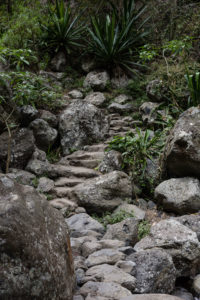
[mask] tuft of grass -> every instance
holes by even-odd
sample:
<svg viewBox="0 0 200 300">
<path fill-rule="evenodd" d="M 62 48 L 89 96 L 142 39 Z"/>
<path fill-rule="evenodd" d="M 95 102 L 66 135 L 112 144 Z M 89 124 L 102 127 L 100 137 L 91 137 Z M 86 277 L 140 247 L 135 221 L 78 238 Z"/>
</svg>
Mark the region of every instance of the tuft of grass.
<svg viewBox="0 0 200 300">
<path fill-rule="evenodd" d="M 150 228 L 151 226 L 149 222 L 145 220 L 144 220 L 140 222 L 138 228 L 138 239 L 140 240 L 146 236 L 150 233 Z"/>
<path fill-rule="evenodd" d="M 51 148 L 50 146 L 46 154 L 47 158 L 50 163 L 54 163 L 58 162 L 61 156 L 61 151 L 60 147 L 56 149 L 51 149 Z"/>
<path fill-rule="evenodd" d="M 106 229 L 107 225 L 112 224 L 118 223 L 128 218 L 132 218 L 136 215 L 134 215 L 134 211 L 129 212 L 122 210 L 119 211 L 114 213 L 112 213 L 108 212 L 104 213 L 102 217 L 100 217 L 95 214 L 92 217 L 102 224 Z"/>
</svg>

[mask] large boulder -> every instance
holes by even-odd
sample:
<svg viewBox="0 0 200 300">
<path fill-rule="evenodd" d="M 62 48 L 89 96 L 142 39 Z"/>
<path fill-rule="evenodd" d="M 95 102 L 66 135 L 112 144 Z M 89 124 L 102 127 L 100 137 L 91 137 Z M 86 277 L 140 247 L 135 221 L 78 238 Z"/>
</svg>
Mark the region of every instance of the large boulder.
<svg viewBox="0 0 200 300">
<path fill-rule="evenodd" d="M 64 110 L 60 116 L 59 125 L 59 129 L 61 137 L 61 143 L 64 155 L 69 154 L 71 149 L 79 149 L 83 146 L 90 143 L 99 141 L 104 139 L 109 129 L 109 123 L 108 119 L 98 108 L 93 105 L 81 100 L 77 100 L 72 102 L 67 108 L 68 109 Z"/>
<path fill-rule="evenodd" d="M 54 144 L 57 138 L 58 134 L 57 130 L 54 128 L 50 127 L 48 123 L 45 120 L 41 119 L 35 119 L 30 125 L 31 129 L 33 129 L 34 134 L 38 148 L 46 151 Z"/>
<path fill-rule="evenodd" d="M 74 271 L 68 229 L 66 224 L 63 218 L 58 211 L 53 209 L 43 197 L 39 195 L 37 191 L 31 187 L 17 184 L 5 176 L 0 176 L 0 239 L 1 243 L 0 252 L 0 279 L 0 299 L 7 299 L 25 300 L 36 299 L 56 299 L 71 300 L 74 283 Z"/>
<path fill-rule="evenodd" d="M 162 205 L 165 210 L 171 211 L 180 214 L 196 212 L 200 211 L 200 183 L 198 179 L 193 178 L 189 177 L 183 178 L 173 178 L 165 181 L 158 185 L 155 190 L 155 198 L 158 204 Z"/>
<path fill-rule="evenodd" d="M 110 78 L 108 73 L 106 71 L 100 72 L 95 71 L 88 73 L 84 81 L 83 86 L 86 88 L 91 88 L 97 91 L 104 91 L 106 87 L 109 82 Z"/>
<path fill-rule="evenodd" d="M 78 205 L 85 207 L 88 211 L 97 213 L 101 213 L 107 211 L 112 211 L 122 203 L 126 198 L 130 198 L 132 194 L 132 190 L 130 178 L 124 173 L 119 171 L 115 171 L 109 173 L 87 181 L 87 184 L 83 183 L 78 185 L 75 189 L 75 193 L 78 199 Z"/>
<path fill-rule="evenodd" d="M 127 260 L 131 260 L 136 264 L 131 273 L 131 275 L 136 276 L 136 282 L 135 293 L 165 293 L 174 291 L 176 276 L 176 270 L 173 263 L 171 256 L 163 250 L 157 249 L 151 249 L 143 251 L 134 253 L 127 257 Z"/>
<path fill-rule="evenodd" d="M 11 144 L 10 167 L 21 169 L 25 167 L 32 155 L 34 150 L 34 139 L 33 132 L 30 130 L 26 128 L 21 128 L 21 129 L 13 131 L 12 130 Z M 4 170 L 5 168 L 7 158 L 8 150 L 9 137 L 7 132 L 4 132 L 4 133 L 0 135 L 0 165 Z"/>
<path fill-rule="evenodd" d="M 164 153 L 163 168 L 163 173 L 171 177 L 184 177 L 188 176 L 195 177 L 200 177 L 200 153 L 199 149 L 200 139 L 200 107 L 191 107 L 186 111 L 182 114 L 176 123 L 168 139 L 165 149 Z"/>
<path fill-rule="evenodd" d="M 155 248 L 161 248 L 165 250 L 169 254 L 172 256 L 173 262 L 177 271 L 177 276 L 188 276 L 196 274 L 200 267 L 200 244 L 198 240 L 197 235 L 195 232 L 173 219 L 169 219 L 167 220 L 163 220 L 151 227 L 150 235 L 144 238 L 136 244 L 134 248 L 136 252 L 140 252 L 141 250 L 145 250 Z"/>
</svg>

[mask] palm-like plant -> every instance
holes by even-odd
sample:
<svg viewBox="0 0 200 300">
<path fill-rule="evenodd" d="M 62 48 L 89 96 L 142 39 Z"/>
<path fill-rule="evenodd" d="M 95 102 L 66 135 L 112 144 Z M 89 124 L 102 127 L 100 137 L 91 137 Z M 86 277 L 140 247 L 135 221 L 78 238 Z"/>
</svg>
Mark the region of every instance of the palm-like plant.
<svg viewBox="0 0 200 300">
<path fill-rule="evenodd" d="M 195 72 L 197 73 L 191 75 L 187 74 L 185 75 L 186 81 L 187 79 L 188 87 L 190 92 L 190 96 L 188 100 L 188 106 L 196 106 L 200 104 L 200 74 L 199 72 Z"/>
<path fill-rule="evenodd" d="M 82 38 L 82 33 L 84 29 L 84 25 L 80 23 L 78 27 L 77 24 L 80 18 L 80 14 L 74 17 L 72 13 L 71 8 L 69 4 L 65 7 L 64 0 L 56 0 L 56 11 L 52 13 L 50 10 L 50 21 L 47 26 L 43 26 L 45 35 L 44 40 L 45 45 L 51 50 L 55 52 L 61 50 L 65 50 L 68 55 L 74 47 L 81 47 L 80 41 Z"/>
<path fill-rule="evenodd" d="M 100 62 L 111 68 L 116 65 L 123 67 L 132 71 L 132 67 L 138 65 L 138 64 L 133 61 L 133 57 L 134 51 L 138 45 L 148 33 L 147 31 L 142 31 L 141 29 L 147 21 L 147 19 L 138 27 L 136 27 L 136 22 L 141 14 L 145 11 L 146 7 L 144 7 L 137 13 L 135 13 L 135 4 L 134 0 L 124 0 L 122 13 L 118 11 L 116 7 L 111 3 L 112 8 L 112 12 L 111 16 L 106 14 L 106 17 L 100 20 L 100 18 L 96 17 L 91 17 L 91 28 L 88 27 L 88 31 L 90 36 L 89 49 L 88 47 L 89 52 L 93 54 Z"/>
</svg>

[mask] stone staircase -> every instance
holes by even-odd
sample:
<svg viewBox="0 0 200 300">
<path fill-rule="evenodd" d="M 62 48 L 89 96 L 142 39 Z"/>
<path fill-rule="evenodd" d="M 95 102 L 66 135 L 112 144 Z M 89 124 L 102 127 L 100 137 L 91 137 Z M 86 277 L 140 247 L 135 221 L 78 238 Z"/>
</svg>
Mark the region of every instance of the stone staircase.
<svg viewBox="0 0 200 300">
<path fill-rule="evenodd" d="M 77 205 L 77 200 L 76 196 L 74 192 L 74 188 L 79 184 L 85 182 L 87 185 L 87 180 L 102 175 L 98 171 L 98 167 L 100 163 L 103 159 L 105 154 L 104 152 L 109 142 L 115 135 L 119 135 L 123 136 L 129 131 L 135 132 L 135 129 L 133 128 L 134 122 L 131 117 L 123 117 L 118 114 L 109 114 L 110 122 L 110 130 L 108 135 L 108 139 L 103 143 L 91 145 L 84 146 L 83 150 L 79 150 L 69 155 L 64 157 L 56 164 L 52 167 L 51 174 L 51 178 L 56 178 L 55 183 L 54 189 L 52 190 L 51 195 L 53 199 L 49 201 L 52 206 L 58 209 L 61 209 L 73 207 Z"/>
</svg>

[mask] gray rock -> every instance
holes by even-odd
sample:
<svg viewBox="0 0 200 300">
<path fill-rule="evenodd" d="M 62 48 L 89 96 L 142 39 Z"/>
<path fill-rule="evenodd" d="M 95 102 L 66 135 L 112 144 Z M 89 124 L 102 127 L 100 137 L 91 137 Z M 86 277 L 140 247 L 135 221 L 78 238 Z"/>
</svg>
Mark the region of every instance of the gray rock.
<svg viewBox="0 0 200 300">
<path fill-rule="evenodd" d="M 200 265 L 200 244 L 197 237 L 196 233 L 191 230 L 185 226 L 173 219 L 169 219 L 167 220 L 163 220 L 151 227 L 150 235 L 144 238 L 136 244 L 134 248 L 136 252 L 140 252 L 142 250 L 151 249 L 156 247 L 165 249 L 166 252 L 171 255 L 175 266 L 177 271 L 177 276 L 189 276 L 195 275 Z"/>
<path fill-rule="evenodd" d="M 89 103 L 94 105 L 98 107 L 100 107 L 104 105 L 106 101 L 106 98 L 103 93 L 99 92 L 91 92 L 93 93 L 89 93 L 85 98 L 84 101 L 89 102 Z"/>
<path fill-rule="evenodd" d="M 38 160 L 45 162 L 47 162 L 46 154 L 45 152 L 41 150 L 36 147 L 35 148 L 35 149 L 32 156 L 32 159 L 35 160 L 35 159 Z"/>
<path fill-rule="evenodd" d="M 98 168 L 98 170 L 102 173 L 108 173 L 116 170 L 120 171 L 122 170 L 122 166 L 123 162 L 122 156 L 120 152 L 114 150 L 110 150 L 112 151 L 107 152 L 104 157 L 102 162 L 100 164 Z"/>
<path fill-rule="evenodd" d="M 38 148 L 43 150 L 45 151 L 49 149 L 55 142 L 57 138 L 58 134 L 57 130 L 51 127 L 50 127 L 48 123 L 42 119 L 37 119 L 30 123 L 30 128 L 33 129 L 34 134 Z"/>
<path fill-rule="evenodd" d="M 193 283 L 193 287 L 195 291 L 199 296 L 200 294 L 200 274 L 199 274 L 194 278 Z"/>
<path fill-rule="evenodd" d="M 183 288 L 176 288 L 174 292 L 173 291 L 173 295 L 179 297 L 184 300 L 194 300 L 194 298 L 192 294 L 185 289 Z"/>
<path fill-rule="evenodd" d="M 71 97 L 69 98 L 76 99 L 82 99 L 83 97 L 83 93 L 81 91 L 77 90 L 73 89 L 75 90 L 72 90 L 67 94 Z"/>
<path fill-rule="evenodd" d="M 82 100 L 74 101 L 61 113 L 59 123 L 59 130 L 61 137 L 61 142 L 62 148 L 64 155 L 69 154 L 71 149 L 79 149 L 86 144 L 90 144 L 90 143 L 99 141 L 104 139 L 109 129 L 109 123 L 108 119 L 98 108 L 93 105 L 86 102 L 80 101 Z"/>
<path fill-rule="evenodd" d="M 120 205 L 114 212 L 114 213 L 117 212 L 123 211 L 128 213 L 132 213 L 133 214 L 135 219 L 139 220 L 143 220 L 145 217 L 145 211 L 141 209 L 135 205 L 126 203 L 124 203 Z"/>
<path fill-rule="evenodd" d="M 59 72 L 64 72 L 66 68 L 67 62 L 66 55 L 64 54 L 65 53 L 61 51 L 57 53 L 51 61 L 50 66 L 52 70 L 52 71 Z"/>
<path fill-rule="evenodd" d="M 84 269 L 82 270 L 86 270 L 88 269 L 85 263 L 85 258 L 81 256 L 77 256 L 77 254 L 74 258 L 74 262 L 75 270 L 79 269 L 80 268 Z"/>
<path fill-rule="evenodd" d="M 135 290 L 136 280 L 134 277 L 118 268 L 116 266 L 112 266 L 107 264 L 103 264 L 101 265 L 95 266 L 87 270 L 86 275 L 86 276 L 90 276 L 98 281 L 103 282 L 112 282 L 117 283 L 121 285 L 129 290 L 133 292 Z"/>
<path fill-rule="evenodd" d="M 33 185 L 33 182 L 36 177 L 36 176 L 29 172 L 23 170 L 15 169 L 10 169 L 8 174 L 7 172 L 6 176 L 7 176 L 11 179 L 16 181 L 17 182 L 21 184 L 28 185 Z"/>
<path fill-rule="evenodd" d="M 129 274 L 131 274 L 131 272 L 133 272 L 136 265 L 133 261 L 129 260 L 125 261 L 118 261 L 116 264 L 117 267 L 121 269 L 125 272 Z"/>
<path fill-rule="evenodd" d="M 131 183 L 129 178 L 124 172 L 115 171 L 108 174 L 100 176 L 96 178 L 87 181 L 87 185 L 84 183 L 77 186 L 74 190 L 76 195 L 78 199 L 78 205 L 85 207 L 88 211 L 98 213 L 98 212 L 113 211 L 116 207 L 122 203 L 125 198 L 131 197 L 132 193 Z"/>
<path fill-rule="evenodd" d="M 132 295 L 132 296 L 120 299 L 121 300 L 181 300 L 183 299 L 178 297 L 165 294 L 144 294 L 142 295 Z"/>
<path fill-rule="evenodd" d="M 109 225 L 108 224 L 106 233 L 103 238 L 106 239 L 117 239 L 126 243 L 126 245 L 131 245 L 133 246 L 137 243 L 138 239 L 138 230 L 139 220 L 137 220 L 134 218 L 128 218 L 118 223 L 111 225 Z"/>
<path fill-rule="evenodd" d="M 20 108 L 20 121 L 22 125 L 26 127 L 27 126 L 34 120 L 38 117 L 39 114 L 38 110 L 33 107 L 34 106 L 29 105 L 25 105 Z"/>
<path fill-rule="evenodd" d="M 157 203 L 163 206 L 164 209 L 170 211 L 180 214 L 196 212 L 200 211 L 200 183 L 198 179 L 187 177 L 184 178 L 175 178 L 167 180 L 158 185 L 155 190 L 155 198 Z"/>
<path fill-rule="evenodd" d="M 100 72 L 95 71 L 93 72 L 88 73 L 84 81 L 83 86 L 86 88 L 91 88 L 97 91 L 104 91 L 110 79 L 110 78 L 107 72 L 106 71 Z"/>
<path fill-rule="evenodd" d="M 110 298 L 98 296 L 95 296 L 95 300 L 112 300 L 113 298 L 112 299 Z M 94 300 L 94 297 L 89 294 L 85 299 L 86 300 Z"/>
<path fill-rule="evenodd" d="M 150 125 L 151 123 L 152 125 L 155 121 L 157 116 L 156 110 L 159 105 L 158 103 L 148 102 L 143 103 L 140 107 L 139 110 L 139 111 L 142 117 L 143 122 L 144 122 Z"/>
<path fill-rule="evenodd" d="M 179 217 L 175 218 L 175 220 L 179 222 L 183 225 L 187 227 L 193 231 L 196 232 L 197 236 L 200 242 L 200 215 L 198 214 L 192 214 L 190 215 L 186 215 Z"/>
<path fill-rule="evenodd" d="M 85 213 L 82 213 L 71 216 L 70 218 L 66 219 L 66 221 L 71 231 L 75 231 L 79 233 L 80 232 L 84 229 L 86 231 L 90 230 L 102 233 L 104 232 L 104 227 L 97 221 Z"/>
<path fill-rule="evenodd" d="M 75 295 L 74 297 L 73 295 L 73 300 L 84 300 L 84 298 L 80 295 Z"/>
<path fill-rule="evenodd" d="M 38 191 L 44 193 L 48 193 L 53 190 L 54 186 L 54 181 L 46 177 L 41 177 L 39 180 L 37 188 Z"/>
<path fill-rule="evenodd" d="M 73 264 L 68 229 L 61 215 L 55 210 L 49 206 L 47 201 L 37 192 L 32 187 L 17 184 L 5 176 L 0 176 L 0 225 L 1 229 L 0 238 L 1 242 L 0 255 L 0 276 L 1 280 L 0 291 L 0 299 L 71 299 L 74 285 L 74 275 Z"/>
<path fill-rule="evenodd" d="M 123 104 L 122 105 L 127 103 L 128 102 L 133 100 L 131 96 L 129 95 L 123 94 L 122 94 L 118 95 L 118 96 L 114 98 L 114 102 L 119 104 Z"/>
<path fill-rule="evenodd" d="M 157 102 L 161 102 L 165 100 L 166 100 L 166 98 L 168 91 L 167 87 L 165 87 L 162 80 L 157 79 L 148 83 L 147 88 L 146 86 L 146 91 L 147 95 L 152 101 Z"/>
<path fill-rule="evenodd" d="M 42 119 L 48 123 L 51 127 L 56 128 L 58 124 L 58 120 L 56 116 L 52 113 L 48 111 L 44 110 L 40 110 L 40 114 L 39 118 Z"/>
<path fill-rule="evenodd" d="M 81 285 L 83 283 L 85 275 L 85 271 L 83 269 L 79 268 L 80 269 L 77 269 L 75 273 L 76 273 L 76 281 L 77 285 Z"/>
<path fill-rule="evenodd" d="M 131 295 L 131 292 L 125 288 L 121 287 L 121 285 L 115 283 L 107 282 L 95 282 L 89 281 L 81 287 L 80 292 L 82 295 L 86 297 L 88 295 L 90 295 L 91 299 L 95 299 L 102 300 L 106 299 L 111 300 L 119 300 L 124 297 Z M 103 298 L 103 299 L 101 298 L 102 296 Z"/>
<path fill-rule="evenodd" d="M 78 214 L 81 213 L 86 213 L 86 212 L 85 208 L 81 207 L 78 207 L 75 212 Z"/>
<path fill-rule="evenodd" d="M 25 167 L 32 155 L 34 150 L 34 137 L 32 131 L 26 128 L 21 128 L 21 129 L 13 131 L 12 130 L 11 148 L 10 165 L 8 165 L 12 168 L 22 169 Z M 8 149 L 8 140 L 9 142 L 8 134 L 9 133 L 5 132 L 0 135 L 0 164 L 3 170 L 5 169 L 7 157 Z"/>
<path fill-rule="evenodd" d="M 69 214 L 69 212 L 74 212 L 78 205 L 73 201 L 70 200 L 66 198 L 56 198 L 54 199 L 49 201 L 50 205 L 51 205 L 55 208 L 61 210 L 62 215 L 65 217 L 67 217 Z"/>
<path fill-rule="evenodd" d="M 199 150 L 200 138 L 200 107 L 191 107 L 182 114 L 176 123 L 168 139 L 164 152 L 163 169 L 163 174 L 167 173 L 171 177 L 184 177 L 188 176 L 195 177 L 200 177 L 200 154 Z"/>
<path fill-rule="evenodd" d="M 98 242 L 90 241 L 92 242 L 85 242 L 82 246 L 82 255 L 87 258 L 89 255 L 97 251 L 102 249 L 102 245 Z"/>
<path fill-rule="evenodd" d="M 39 74 L 48 79 L 56 83 L 60 81 L 65 78 L 65 73 L 63 72 L 49 72 L 42 70 L 41 71 L 40 69 Z"/>
<path fill-rule="evenodd" d="M 115 249 L 120 248 L 125 246 L 125 242 L 113 239 L 112 240 L 106 239 L 101 239 L 99 242 L 99 243 L 102 247 L 103 248 L 108 248 L 106 249 L 110 248 Z"/>
<path fill-rule="evenodd" d="M 108 109 L 110 113 L 117 113 L 122 114 L 132 112 L 134 111 L 134 108 L 132 104 L 120 104 L 113 102 L 113 103 L 109 105 Z"/>
<path fill-rule="evenodd" d="M 113 249 L 102 249 L 93 253 L 87 258 L 85 262 L 88 267 L 92 267 L 92 266 L 104 264 L 109 264 L 114 265 L 117 261 L 125 259 L 125 255 L 121 252 L 117 250 Z"/>
<path fill-rule="evenodd" d="M 47 175 L 49 167 L 50 167 L 50 165 L 47 161 L 43 161 L 36 159 L 31 159 L 28 163 L 26 167 L 26 170 L 38 176 L 42 176 Z"/>
<path fill-rule="evenodd" d="M 151 159 L 147 159 L 146 162 L 145 176 L 151 180 L 151 181 L 155 182 L 159 180 L 160 176 L 160 163 L 158 158 L 153 158 Z"/>
<path fill-rule="evenodd" d="M 150 249 L 152 250 L 147 250 L 134 253 L 127 257 L 127 259 L 133 261 L 136 265 L 131 274 L 136 277 L 136 282 L 135 293 L 165 293 L 174 291 L 176 276 L 176 270 L 173 263 L 171 256 L 163 250 L 157 249 Z"/>
</svg>

